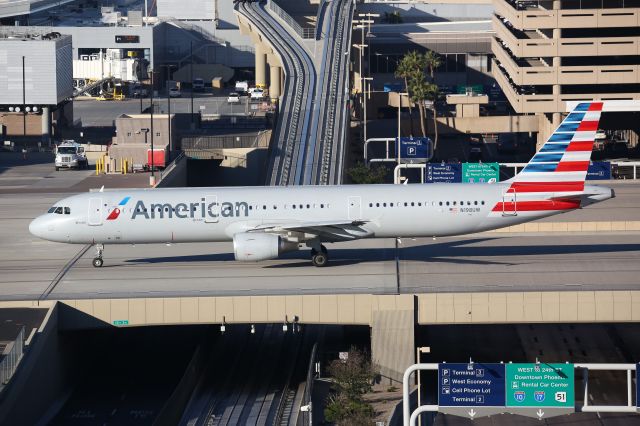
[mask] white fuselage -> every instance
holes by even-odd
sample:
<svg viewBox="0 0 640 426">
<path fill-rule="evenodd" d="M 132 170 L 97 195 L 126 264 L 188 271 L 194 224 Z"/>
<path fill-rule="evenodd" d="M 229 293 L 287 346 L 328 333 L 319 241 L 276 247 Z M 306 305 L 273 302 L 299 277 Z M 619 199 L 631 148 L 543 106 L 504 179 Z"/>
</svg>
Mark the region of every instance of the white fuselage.
<svg viewBox="0 0 640 426">
<path fill-rule="evenodd" d="M 514 212 L 495 211 L 495 206 L 502 201 L 508 184 L 490 184 L 366 185 L 278 187 L 139 189 L 84 193 L 61 200 L 56 206 L 68 207 L 69 214 L 49 213 L 36 218 L 29 227 L 33 234 L 48 240 L 69 243 L 100 243 L 104 244 L 229 241 L 238 233 L 250 231 L 268 225 L 316 222 L 329 223 L 359 222 L 350 233 L 354 238 L 377 237 L 427 237 L 466 234 L 504 227 L 560 213 L 567 210 Z M 338 241 L 338 239 L 319 237 L 324 241 Z"/>
</svg>

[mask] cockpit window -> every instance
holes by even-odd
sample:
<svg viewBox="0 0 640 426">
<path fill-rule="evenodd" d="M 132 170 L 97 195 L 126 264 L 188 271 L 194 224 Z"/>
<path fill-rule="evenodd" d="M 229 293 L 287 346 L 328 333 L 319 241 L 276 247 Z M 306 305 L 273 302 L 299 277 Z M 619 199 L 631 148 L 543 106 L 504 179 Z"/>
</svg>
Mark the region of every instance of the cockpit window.
<svg viewBox="0 0 640 426">
<path fill-rule="evenodd" d="M 55 209 L 55 213 L 58 214 L 63 214 L 63 209 L 62 207 L 58 207 Z"/>
<path fill-rule="evenodd" d="M 64 207 L 64 214 L 69 215 L 70 213 L 70 208 L 68 207 Z"/>
<path fill-rule="evenodd" d="M 50 208 L 47 213 L 54 213 L 56 209 L 56 207 L 54 206 Z"/>
</svg>

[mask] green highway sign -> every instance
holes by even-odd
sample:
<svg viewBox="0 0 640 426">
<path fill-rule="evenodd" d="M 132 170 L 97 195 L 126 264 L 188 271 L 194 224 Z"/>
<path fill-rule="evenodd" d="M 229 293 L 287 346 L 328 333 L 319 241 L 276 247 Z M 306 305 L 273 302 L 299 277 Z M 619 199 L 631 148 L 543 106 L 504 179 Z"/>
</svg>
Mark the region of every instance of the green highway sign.
<svg viewBox="0 0 640 426">
<path fill-rule="evenodd" d="M 574 411 L 575 399 L 574 364 L 557 364 L 535 363 L 519 364 L 513 363 L 506 365 L 506 405 L 509 412 L 539 418 L 567 414 Z"/>
<path fill-rule="evenodd" d="M 499 182 L 499 163 L 462 163 L 462 182 L 475 183 L 480 183 Z"/>
<path fill-rule="evenodd" d="M 128 325 L 129 323 L 129 321 L 127 320 L 114 320 L 113 323 L 113 325 L 118 326 Z"/>
</svg>

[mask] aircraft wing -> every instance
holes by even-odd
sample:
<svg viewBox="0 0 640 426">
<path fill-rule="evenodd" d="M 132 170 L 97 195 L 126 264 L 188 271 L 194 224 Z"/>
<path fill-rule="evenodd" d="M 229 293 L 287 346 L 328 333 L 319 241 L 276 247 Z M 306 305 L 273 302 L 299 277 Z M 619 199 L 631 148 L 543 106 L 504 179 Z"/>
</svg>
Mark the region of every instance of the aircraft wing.
<svg viewBox="0 0 640 426">
<path fill-rule="evenodd" d="M 282 234 L 288 232 L 298 232 L 315 235 L 324 241 L 343 241 L 366 237 L 371 235 L 371 232 L 360 227 L 369 221 L 363 220 L 346 220 L 344 221 L 311 221 L 263 224 L 249 230 L 249 232 L 261 232 Z"/>
</svg>

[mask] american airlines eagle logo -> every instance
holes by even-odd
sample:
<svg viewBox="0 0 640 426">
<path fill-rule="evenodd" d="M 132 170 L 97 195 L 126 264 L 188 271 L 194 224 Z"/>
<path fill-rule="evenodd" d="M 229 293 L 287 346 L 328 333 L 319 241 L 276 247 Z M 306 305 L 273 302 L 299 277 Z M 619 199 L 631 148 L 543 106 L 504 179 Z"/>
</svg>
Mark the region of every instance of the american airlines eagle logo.
<svg viewBox="0 0 640 426">
<path fill-rule="evenodd" d="M 106 220 L 116 220 L 119 216 L 121 212 L 121 207 L 125 206 L 130 199 L 132 197 L 126 196 L 128 197 L 123 198 L 118 205 L 113 209 L 109 215 Z"/>
</svg>

